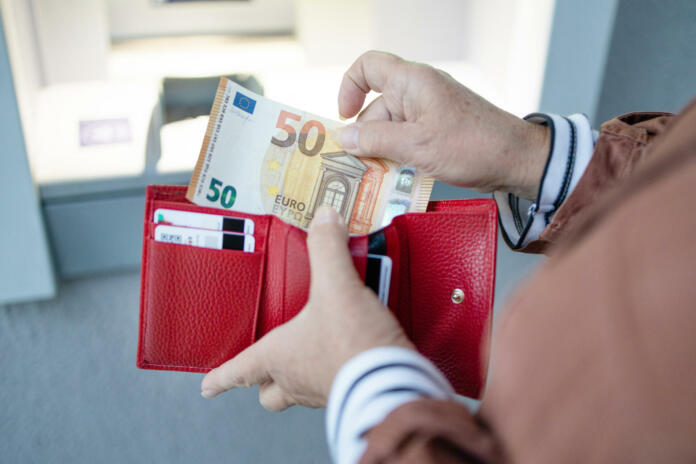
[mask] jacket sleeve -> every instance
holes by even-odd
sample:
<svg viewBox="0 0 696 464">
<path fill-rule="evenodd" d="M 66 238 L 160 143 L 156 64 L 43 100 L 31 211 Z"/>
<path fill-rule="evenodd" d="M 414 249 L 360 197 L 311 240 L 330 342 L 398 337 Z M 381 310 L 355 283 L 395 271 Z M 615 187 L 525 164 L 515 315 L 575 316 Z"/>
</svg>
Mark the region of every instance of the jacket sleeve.
<svg viewBox="0 0 696 464">
<path fill-rule="evenodd" d="M 639 161 L 649 152 L 648 148 L 659 135 L 663 133 L 674 115 L 666 113 L 632 113 L 617 117 L 603 124 L 595 144 L 592 156 L 582 176 L 571 193 L 554 213 L 550 221 L 536 239 L 519 248 L 519 251 L 534 253 L 544 253 L 565 236 L 570 235 L 578 224 L 582 212 L 608 191 L 615 188 L 631 175 Z"/>
<path fill-rule="evenodd" d="M 380 423 L 366 433 L 367 447 L 360 464 L 396 463 L 479 463 L 494 464 L 506 462 L 501 449 L 492 433 L 463 405 L 451 400 L 422 399 L 406 403 L 393 411 Z"/>
</svg>

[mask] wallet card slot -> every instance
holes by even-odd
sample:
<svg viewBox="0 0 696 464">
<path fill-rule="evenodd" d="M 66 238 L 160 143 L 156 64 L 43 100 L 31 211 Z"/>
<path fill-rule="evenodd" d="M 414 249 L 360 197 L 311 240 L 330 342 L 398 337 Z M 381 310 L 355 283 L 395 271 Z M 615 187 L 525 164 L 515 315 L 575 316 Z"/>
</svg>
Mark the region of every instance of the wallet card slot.
<svg viewBox="0 0 696 464">
<path fill-rule="evenodd" d="M 154 212 L 160 208 L 199 213 L 238 218 L 251 219 L 254 223 L 254 227 L 255 251 L 263 252 L 266 248 L 266 243 L 267 227 L 272 217 L 267 215 L 259 215 L 249 214 L 235 211 L 231 211 L 202 207 L 189 203 L 185 198 L 183 202 L 179 202 L 164 200 L 153 200 L 147 212 L 146 235 L 149 238 L 154 238 L 154 228 L 158 225 L 154 223 Z"/>
<path fill-rule="evenodd" d="M 204 372 L 221 364 L 236 355 L 254 341 L 263 276 L 264 254 L 259 252 L 249 253 L 241 251 L 208 249 L 160 242 L 150 239 L 146 241 L 147 267 L 143 273 L 144 296 L 142 306 L 140 344 L 138 356 L 138 366 L 146 368 L 173 369 Z"/>
</svg>

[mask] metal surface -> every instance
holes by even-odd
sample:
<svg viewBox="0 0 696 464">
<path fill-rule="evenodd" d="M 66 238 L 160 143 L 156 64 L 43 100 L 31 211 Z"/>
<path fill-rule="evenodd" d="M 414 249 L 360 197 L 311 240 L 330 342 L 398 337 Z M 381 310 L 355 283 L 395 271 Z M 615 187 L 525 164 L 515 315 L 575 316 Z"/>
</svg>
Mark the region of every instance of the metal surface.
<svg viewBox="0 0 696 464">
<path fill-rule="evenodd" d="M 465 293 L 461 289 L 457 288 L 453 290 L 451 294 L 451 298 L 452 302 L 456 304 L 460 304 L 464 301 L 465 297 Z"/>
</svg>

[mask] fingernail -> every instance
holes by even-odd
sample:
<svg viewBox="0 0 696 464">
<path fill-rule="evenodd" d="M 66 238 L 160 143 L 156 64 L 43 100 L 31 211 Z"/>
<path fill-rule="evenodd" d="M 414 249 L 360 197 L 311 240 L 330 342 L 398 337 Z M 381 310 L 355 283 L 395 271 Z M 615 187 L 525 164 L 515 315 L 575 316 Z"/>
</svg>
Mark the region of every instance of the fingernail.
<svg viewBox="0 0 696 464">
<path fill-rule="evenodd" d="M 201 396 L 207 399 L 209 399 L 215 397 L 218 393 L 216 390 L 208 389 L 201 391 Z"/>
<path fill-rule="evenodd" d="M 328 223 L 342 223 L 342 219 L 338 214 L 335 209 L 327 205 L 323 205 L 318 208 L 315 214 L 311 224 L 312 229 L 320 225 Z"/>
<path fill-rule="evenodd" d="M 342 121 L 344 121 L 348 119 L 348 118 L 344 116 L 341 114 L 339 114 L 339 119 Z"/>
<path fill-rule="evenodd" d="M 338 131 L 338 142 L 343 149 L 354 149 L 358 147 L 358 135 L 359 123 L 355 123 L 347 126 Z"/>
</svg>

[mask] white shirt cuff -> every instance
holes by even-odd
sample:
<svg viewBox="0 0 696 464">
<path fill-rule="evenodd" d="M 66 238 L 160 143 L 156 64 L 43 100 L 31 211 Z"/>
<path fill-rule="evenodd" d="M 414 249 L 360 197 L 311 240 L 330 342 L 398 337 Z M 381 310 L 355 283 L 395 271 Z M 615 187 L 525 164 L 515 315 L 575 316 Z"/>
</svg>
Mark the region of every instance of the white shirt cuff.
<svg viewBox="0 0 696 464">
<path fill-rule="evenodd" d="M 365 450 L 366 445 L 363 435 L 380 422 L 392 411 L 407 402 L 426 397 L 441 399 L 454 398 L 454 391 L 440 371 L 429 361 L 415 351 L 397 347 L 378 347 L 363 352 L 348 361 L 340 370 L 334 380 L 328 401 L 326 417 L 326 430 L 328 443 L 334 462 L 341 464 L 358 462 Z"/>
<path fill-rule="evenodd" d="M 514 249 L 521 248 L 537 238 L 549 223 L 557 210 L 574 189 L 590 161 L 598 133 L 592 130 L 589 120 L 584 114 L 574 114 L 567 117 L 554 114 L 533 113 L 524 118 L 531 122 L 548 125 L 551 131 L 551 148 L 541 180 L 537 197 L 535 203 L 506 192 L 494 192 L 500 214 L 501 229 L 506 242 Z"/>
</svg>

